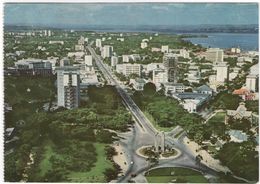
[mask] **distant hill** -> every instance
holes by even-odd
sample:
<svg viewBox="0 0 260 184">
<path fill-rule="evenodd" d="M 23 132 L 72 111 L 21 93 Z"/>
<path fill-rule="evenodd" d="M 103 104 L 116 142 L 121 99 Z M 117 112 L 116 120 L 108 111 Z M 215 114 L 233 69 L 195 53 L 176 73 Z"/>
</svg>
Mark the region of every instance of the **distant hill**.
<svg viewBox="0 0 260 184">
<path fill-rule="evenodd" d="M 82 30 L 100 31 L 104 31 L 121 32 L 119 31 L 128 32 L 150 32 L 173 33 L 258 33 L 258 25 L 254 24 L 249 24 L 251 25 L 182 25 L 184 26 L 179 25 L 177 26 L 159 25 L 153 26 L 155 25 L 138 25 L 134 26 L 118 25 L 88 25 L 76 26 L 68 25 L 46 26 L 39 25 L 33 26 L 29 26 L 23 25 L 25 26 L 17 25 L 5 25 L 4 29 L 7 30 L 14 30 L 12 31 L 20 30 L 24 30 L 47 29 L 70 29 L 79 30 L 84 31 Z"/>
</svg>

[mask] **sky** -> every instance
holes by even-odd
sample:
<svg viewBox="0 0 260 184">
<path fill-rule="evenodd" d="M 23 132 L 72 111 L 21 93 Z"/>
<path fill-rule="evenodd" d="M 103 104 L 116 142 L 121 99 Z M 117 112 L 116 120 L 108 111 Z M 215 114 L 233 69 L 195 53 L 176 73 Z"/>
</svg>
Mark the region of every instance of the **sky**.
<svg viewBox="0 0 260 184">
<path fill-rule="evenodd" d="M 87 4 L 64 4 L 52 3 L 41 4 L 37 3 L 31 4 L 21 4 L 23 3 L 15 4 L 7 3 L 4 7 L 4 20 L 5 24 L 20 25 L 35 25 L 51 26 L 68 25 L 73 26 L 96 25 L 125 25 L 129 26 L 148 25 L 166 25 L 170 26 L 179 25 L 190 25 L 213 24 L 233 25 L 248 24 L 258 24 L 258 7 L 257 3 L 234 3 L 230 4 L 224 3 L 194 3 L 146 3 L 136 4 L 127 3 Z"/>
</svg>

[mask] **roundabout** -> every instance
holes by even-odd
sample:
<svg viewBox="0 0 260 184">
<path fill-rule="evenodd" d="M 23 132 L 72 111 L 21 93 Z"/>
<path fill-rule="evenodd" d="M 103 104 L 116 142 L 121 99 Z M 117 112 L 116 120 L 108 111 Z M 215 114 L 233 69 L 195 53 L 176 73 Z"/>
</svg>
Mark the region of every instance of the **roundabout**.
<svg viewBox="0 0 260 184">
<path fill-rule="evenodd" d="M 164 152 L 163 153 L 160 149 L 157 153 L 155 150 L 155 147 L 153 146 L 142 146 L 136 150 L 137 155 L 138 155 L 147 159 L 147 158 L 152 157 L 160 159 L 158 160 L 167 159 L 174 159 L 180 156 L 181 155 L 181 151 L 179 149 L 175 148 L 166 148 Z"/>
</svg>

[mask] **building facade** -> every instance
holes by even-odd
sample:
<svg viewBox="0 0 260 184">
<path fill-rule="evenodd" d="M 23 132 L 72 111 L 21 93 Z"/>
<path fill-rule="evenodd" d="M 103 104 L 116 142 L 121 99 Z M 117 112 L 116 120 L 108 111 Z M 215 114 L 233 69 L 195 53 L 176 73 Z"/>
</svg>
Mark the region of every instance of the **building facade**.
<svg viewBox="0 0 260 184">
<path fill-rule="evenodd" d="M 222 49 L 216 48 L 210 48 L 206 51 L 205 55 L 205 59 L 215 63 L 218 62 L 223 62 L 224 53 Z"/>
<path fill-rule="evenodd" d="M 102 43 L 101 39 L 96 39 L 96 47 L 98 48 L 102 48 Z"/>
<path fill-rule="evenodd" d="M 58 102 L 58 106 L 64 107 L 68 109 L 71 109 L 79 107 L 80 99 L 80 81 L 79 68 L 70 66 L 66 66 L 68 67 L 60 67 L 56 69 L 57 71 L 57 90 Z"/>
<path fill-rule="evenodd" d="M 131 74 L 138 74 L 136 75 L 141 76 L 141 65 L 139 64 L 120 64 L 116 65 L 116 71 L 119 73 L 121 73 L 125 75 L 125 76 L 129 76 Z"/>
<path fill-rule="evenodd" d="M 167 54 L 166 53 L 163 57 L 163 64 L 166 71 L 167 78 L 167 82 L 172 82 L 177 83 L 177 66 L 178 60 L 177 56 L 171 53 Z"/>
<path fill-rule="evenodd" d="M 216 81 L 219 82 L 223 83 L 227 80 L 228 80 L 229 75 L 228 70 L 228 66 L 226 62 L 221 62 L 217 64 L 216 67 L 217 72 L 216 77 Z"/>
<path fill-rule="evenodd" d="M 113 47 L 108 45 L 106 45 L 102 48 L 101 55 L 103 58 L 110 57 L 112 56 L 113 52 Z"/>
<path fill-rule="evenodd" d="M 258 79 L 259 81 L 258 75 L 255 75 L 251 74 L 247 76 L 246 79 L 246 87 L 249 91 L 258 92 Z"/>
</svg>

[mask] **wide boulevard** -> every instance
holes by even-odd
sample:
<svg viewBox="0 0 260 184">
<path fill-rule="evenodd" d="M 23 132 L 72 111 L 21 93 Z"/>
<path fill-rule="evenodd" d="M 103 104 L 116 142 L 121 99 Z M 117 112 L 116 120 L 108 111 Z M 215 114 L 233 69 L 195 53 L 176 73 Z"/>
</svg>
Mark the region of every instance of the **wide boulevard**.
<svg viewBox="0 0 260 184">
<path fill-rule="evenodd" d="M 144 114 L 135 103 L 129 95 L 125 89 L 125 86 L 116 79 L 111 70 L 107 65 L 102 62 L 102 58 L 96 54 L 94 49 L 89 45 L 86 47 L 91 54 L 95 61 L 97 66 L 104 76 L 108 84 L 115 86 L 118 92 L 122 98 L 126 106 L 135 118 L 136 122 L 133 126 L 130 132 L 124 133 L 123 134 L 124 139 L 120 142 L 124 148 L 127 161 L 129 166 L 125 174 L 118 178 L 117 182 L 123 182 L 125 183 L 131 180 L 137 182 L 147 182 L 144 176 L 144 172 L 150 169 L 150 165 L 148 161 L 144 158 L 135 153 L 137 149 L 143 146 L 154 145 L 155 136 L 158 132 Z M 201 172 L 206 176 L 210 178 L 214 177 L 216 173 L 215 171 L 202 164 L 198 164 L 195 157 L 187 146 L 182 142 L 185 133 L 177 139 L 173 137 L 175 129 L 170 133 L 166 133 L 165 138 L 165 143 L 176 148 L 180 150 L 181 152 L 180 156 L 174 159 L 170 159 L 160 160 L 156 167 L 186 167 L 190 168 L 195 169 Z"/>
</svg>

